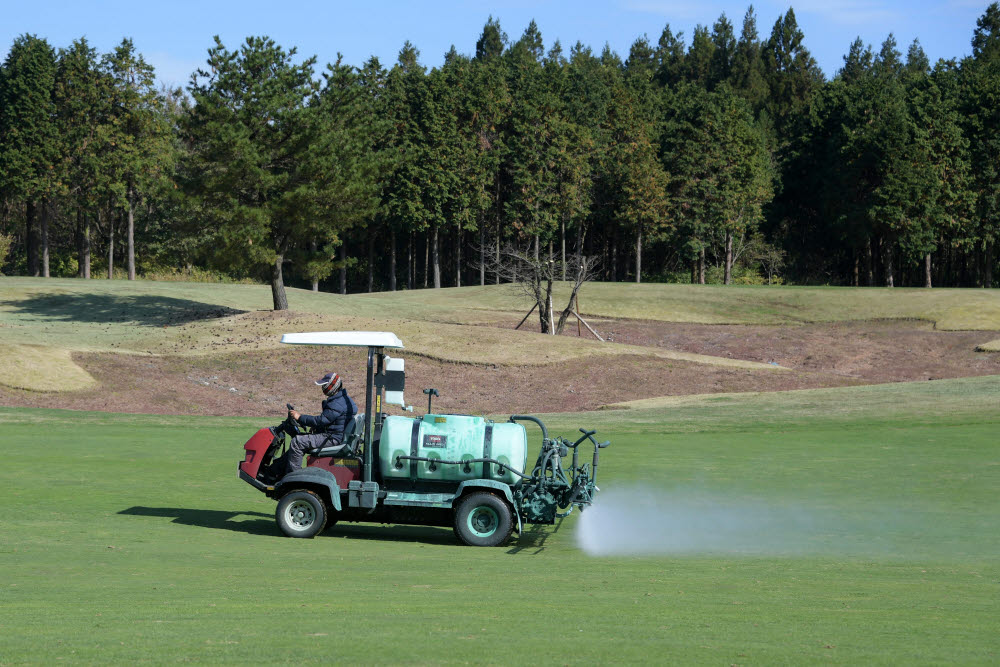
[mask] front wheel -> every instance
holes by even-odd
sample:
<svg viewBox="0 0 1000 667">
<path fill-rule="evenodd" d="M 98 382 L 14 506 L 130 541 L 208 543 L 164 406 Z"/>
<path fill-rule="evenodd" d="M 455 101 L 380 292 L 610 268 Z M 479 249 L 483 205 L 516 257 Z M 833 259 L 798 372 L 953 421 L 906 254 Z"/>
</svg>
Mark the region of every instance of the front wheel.
<svg viewBox="0 0 1000 667">
<path fill-rule="evenodd" d="M 276 522 L 286 536 L 301 538 L 312 538 L 324 529 L 327 519 L 327 513 L 323 501 L 313 492 L 306 490 L 297 490 L 284 495 L 279 502 L 276 511 Z"/>
<path fill-rule="evenodd" d="M 511 508 L 506 502 L 497 496 L 486 492 L 476 492 L 462 498 L 456 508 L 454 519 L 454 530 L 459 540 L 468 545 L 492 547 L 502 544 L 510 535 L 513 528 L 513 520 Z"/>
</svg>

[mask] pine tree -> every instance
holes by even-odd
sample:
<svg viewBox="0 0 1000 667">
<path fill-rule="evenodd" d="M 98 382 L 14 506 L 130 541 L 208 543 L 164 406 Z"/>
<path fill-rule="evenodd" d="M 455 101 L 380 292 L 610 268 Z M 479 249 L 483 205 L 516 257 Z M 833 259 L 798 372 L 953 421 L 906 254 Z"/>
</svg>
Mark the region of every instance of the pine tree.
<svg viewBox="0 0 1000 667">
<path fill-rule="evenodd" d="M 1 187 L 7 199 L 25 204 L 25 244 L 29 276 L 48 275 L 48 245 L 49 199 L 55 191 L 57 174 L 55 167 L 60 159 L 53 94 L 57 67 L 55 53 L 46 40 L 26 34 L 15 40 L 3 65 L 4 74 L 0 94 L 0 174 L 4 175 Z M 41 229 L 37 228 L 40 216 Z"/>
<path fill-rule="evenodd" d="M 218 38 L 208 54 L 208 70 L 198 69 L 189 88 L 195 104 L 185 129 L 192 148 L 196 188 L 204 199 L 205 211 L 221 230 L 219 256 L 225 262 L 248 262 L 260 268 L 269 266 L 274 310 L 288 309 L 282 267 L 290 250 L 314 240 L 324 243 L 336 240 L 336 226 L 312 224 L 319 213 L 352 214 L 354 189 L 363 188 L 367 173 L 354 171 L 355 163 L 339 164 L 338 159 L 351 151 L 338 151 L 338 134 L 326 131 L 319 101 L 315 103 L 319 85 L 313 80 L 314 57 L 295 65 L 295 48 L 287 51 L 267 37 L 249 37 L 237 51 L 228 51 Z"/>
<path fill-rule="evenodd" d="M 563 226 L 574 231 L 573 255 L 582 256 L 591 229 L 596 236 L 613 225 L 608 216 L 613 190 L 608 183 L 607 167 L 609 163 L 606 152 L 609 144 L 607 134 L 608 113 L 612 110 L 611 95 L 614 81 L 621 85 L 621 72 L 617 69 L 609 69 L 587 48 L 578 43 L 572 48 L 564 97 L 566 118 L 580 131 L 582 146 L 587 150 L 585 163 L 579 164 L 577 192 L 581 202 L 579 210 L 582 214 L 579 218 L 563 216 Z"/>
<path fill-rule="evenodd" d="M 685 87 L 674 101 L 661 149 L 661 155 L 670 178 L 669 192 L 678 220 L 677 229 L 689 253 L 698 259 L 698 282 L 704 282 L 704 251 L 712 241 L 722 241 L 726 284 L 731 282 L 734 238 L 756 228 L 763 216 L 763 208 L 773 197 L 774 172 L 765 138 L 755 123 L 749 105 L 726 85 L 713 94 L 694 86 Z"/>
<path fill-rule="evenodd" d="M 82 38 L 73 42 L 70 48 L 60 51 L 54 95 L 57 112 L 58 133 L 61 143 L 62 164 L 59 171 L 63 183 L 62 191 L 67 195 L 70 206 L 75 209 L 79 277 L 89 279 L 91 266 L 91 215 L 101 199 L 101 192 L 107 192 L 109 169 L 102 162 L 101 142 L 105 141 L 110 120 L 110 93 L 106 78 L 99 69 L 96 51 Z"/>
<path fill-rule="evenodd" d="M 715 46 L 707 27 L 702 25 L 697 25 L 694 30 L 692 42 L 685 59 L 686 68 L 686 80 L 697 83 L 706 88 L 710 88 Z"/>
<path fill-rule="evenodd" d="M 316 181 L 321 186 L 302 199 L 302 235 L 310 239 L 290 249 L 290 256 L 300 275 L 311 280 L 314 291 L 318 291 L 318 284 L 342 264 L 336 258 L 336 249 L 344 245 L 346 231 L 369 219 L 382 220 L 382 211 L 377 208 L 376 177 L 386 169 L 387 157 L 385 138 L 388 131 L 386 119 L 381 112 L 381 88 L 385 74 L 376 58 L 370 59 L 360 71 L 344 63 L 338 53 L 338 60 L 325 68 L 323 88 L 310 104 L 316 116 L 310 129 L 314 137 L 303 166 L 317 174 Z"/>
<path fill-rule="evenodd" d="M 765 76 L 769 89 L 769 96 L 766 106 L 769 115 L 773 122 L 778 136 L 786 143 L 791 135 L 790 129 L 799 116 L 804 114 L 812 95 L 823 82 L 823 76 L 814 59 L 804 45 L 804 35 L 798 26 L 793 9 L 789 9 L 784 16 L 777 20 L 762 50 L 762 58 Z"/>
<path fill-rule="evenodd" d="M 111 126 L 109 166 L 113 177 L 110 188 L 119 206 L 125 209 L 127 217 L 127 273 L 129 281 L 136 279 L 135 250 L 135 211 L 147 193 L 156 187 L 155 182 L 170 171 L 169 129 L 160 105 L 161 101 L 156 88 L 153 67 L 146 63 L 142 55 L 137 53 L 131 39 L 125 39 L 112 53 L 105 56 L 102 62 L 102 68 L 110 83 L 110 99 L 109 122 Z"/>
<path fill-rule="evenodd" d="M 710 65 L 709 81 L 711 89 L 723 82 L 731 82 L 736 49 L 736 42 L 732 24 L 723 13 L 713 26 L 711 37 L 714 48 Z"/>
<path fill-rule="evenodd" d="M 752 5 L 745 14 L 740 37 L 736 44 L 732 62 L 732 74 L 731 78 L 734 89 L 748 101 L 756 117 L 760 114 L 768 94 L 767 84 L 764 77 L 761 55 L 761 45 L 756 25 L 756 18 Z"/>
<path fill-rule="evenodd" d="M 657 64 L 655 79 L 662 86 L 675 86 L 685 78 L 685 45 L 683 39 L 683 31 L 674 35 L 668 23 L 664 28 L 658 41 L 655 57 Z"/>
<path fill-rule="evenodd" d="M 911 47 L 906 67 L 906 97 L 913 130 L 912 159 L 903 165 L 913 186 L 907 194 L 909 224 L 901 238 L 901 246 L 911 259 L 924 262 L 924 287 L 932 287 L 932 255 L 944 243 L 963 235 L 971 216 L 974 199 L 971 187 L 971 166 L 969 162 L 969 144 L 962 131 L 958 95 L 959 89 L 957 68 L 941 61 L 931 74 L 922 69 L 927 60 L 922 51 L 918 53 Z"/>
<path fill-rule="evenodd" d="M 381 178 L 382 208 L 390 225 L 409 236 L 408 288 L 413 288 L 416 277 L 416 270 L 413 264 L 413 239 L 417 233 L 427 228 L 419 185 L 419 154 L 421 131 L 418 125 L 417 100 L 422 94 L 424 83 L 424 68 L 418 64 L 418 51 L 408 40 L 398 54 L 397 63 L 387 72 L 384 96 L 383 112 L 388 120 L 388 135 L 386 139 L 389 163 L 386 171 Z M 341 292 L 346 291 L 346 267 L 341 267 Z"/>
<path fill-rule="evenodd" d="M 477 209 L 480 215 L 477 225 L 479 232 L 479 260 L 480 284 L 485 284 L 487 261 L 487 231 L 496 239 L 492 244 L 495 263 L 499 262 L 504 202 L 502 168 L 506 159 L 505 131 L 512 104 L 505 68 L 505 60 L 496 58 L 486 60 L 477 58 L 472 64 L 472 80 L 468 93 L 468 111 L 471 115 L 468 122 L 474 143 L 474 155 L 480 187 L 479 193 L 481 205 Z M 499 281 L 500 277 L 498 272 L 493 279 Z"/>
<path fill-rule="evenodd" d="M 532 19 L 519 40 L 512 45 L 510 49 L 510 55 L 515 63 L 523 64 L 527 62 L 534 62 L 539 63 L 542 59 L 544 55 L 544 46 L 541 33 L 535 21 Z"/>
<path fill-rule="evenodd" d="M 643 115 L 639 99 L 625 86 L 615 86 L 612 90 L 611 104 L 607 115 L 606 144 L 604 152 L 606 178 L 611 191 L 617 194 L 609 201 L 611 208 L 610 216 L 618 227 L 631 233 L 635 241 L 634 282 L 641 282 L 643 247 L 644 242 L 662 239 L 668 230 L 666 184 L 666 177 L 650 138 L 649 119 Z"/>
<path fill-rule="evenodd" d="M 1000 4 L 992 3 L 978 21 L 972 40 L 973 56 L 962 62 L 961 72 L 964 83 L 961 97 L 964 101 L 966 134 L 970 143 L 970 161 L 974 166 L 972 187 L 976 200 L 975 217 L 979 221 L 971 241 L 980 253 L 983 270 L 980 284 L 992 287 L 997 242 L 1000 241 Z"/>
<path fill-rule="evenodd" d="M 972 57 L 978 62 L 1000 62 L 1000 3 L 994 1 L 987 8 L 983 15 L 978 19 L 972 41 Z"/>
<path fill-rule="evenodd" d="M 476 60 L 483 62 L 490 62 L 500 58 L 506 46 L 508 39 L 506 33 L 503 32 L 500 26 L 499 20 L 495 19 L 490 15 L 476 44 Z"/>
<path fill-rule="evenodd" d="M 859 37 L 851 44 L 848 54 L 843 57 L 844 65 L 838 73 L 838 78 L 846 84 L 851 85 L 861 80 L 868 75 L 872 67 L 874 56 L 869 45 L 867 48 Z"/>
</svg>

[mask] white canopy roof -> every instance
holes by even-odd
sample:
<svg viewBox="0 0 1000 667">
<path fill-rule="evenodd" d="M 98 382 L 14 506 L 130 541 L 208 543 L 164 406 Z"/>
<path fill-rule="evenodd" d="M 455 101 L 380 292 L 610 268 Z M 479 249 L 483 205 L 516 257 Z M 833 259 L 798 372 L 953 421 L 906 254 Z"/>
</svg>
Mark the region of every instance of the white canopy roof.
<svg viewBox="0 0 1000 667">
<path fill-rule="evenodd" d="M 282 336 L 281 342 L 291 344 L 321 345 L 367 347 L 376 347 L 402 349 L 404 345 L 395 334 L 390 332 L 343 331 L 341 332 L 319 332 L 289 333 Z"/>
</svg>

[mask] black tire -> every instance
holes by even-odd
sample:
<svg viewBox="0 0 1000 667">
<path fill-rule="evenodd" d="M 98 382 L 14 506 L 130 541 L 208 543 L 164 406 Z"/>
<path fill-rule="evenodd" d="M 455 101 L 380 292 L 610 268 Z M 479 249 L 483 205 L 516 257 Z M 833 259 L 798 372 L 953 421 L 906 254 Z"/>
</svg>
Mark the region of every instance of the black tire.
<svg viewBox="0 0 1000 667">
<path fill-rule="evenodd" d="M 509 537 L 513 528 L 513 517 L 511 508 L 505 501 L 492 493 L 484 492 L 477 492 L 463 497 L 457 505 L 454 516 L 454 531 L 459 540 L 467 545 L 490 547 L 502 545 Z"/>
<path fill-rule="evenodd" d="M 327 521 L 327 514 L 324 501 L 311 491 L 305 490 L 293 490 L 282 497 L 278 504 L 275 515 L 276 521 L 280 529 L 286 536 L 298 538 L 312 538 L 323 530 Z"/>
</svg>

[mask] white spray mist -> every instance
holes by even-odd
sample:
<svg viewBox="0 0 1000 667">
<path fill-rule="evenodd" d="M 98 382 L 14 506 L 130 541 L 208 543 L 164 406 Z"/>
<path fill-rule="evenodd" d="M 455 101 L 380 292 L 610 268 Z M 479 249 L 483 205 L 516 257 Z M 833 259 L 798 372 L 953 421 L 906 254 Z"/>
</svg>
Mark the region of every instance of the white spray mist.
<svg viewBox="0 0 1000 667">
<path fill-rule="evenodd" d="M 776 555 L 819 551 L 831 527 L 829 521 L 805 510 L 694 492 L 667 492 L 638 487 L 600 492 L 593 506 L 583 512 L 577 526 L 576 536 L 579 547 L 591 556 L 718 553 Z"/>
</svg>

